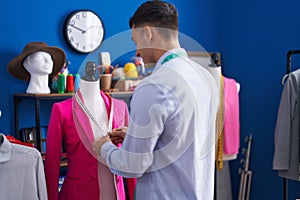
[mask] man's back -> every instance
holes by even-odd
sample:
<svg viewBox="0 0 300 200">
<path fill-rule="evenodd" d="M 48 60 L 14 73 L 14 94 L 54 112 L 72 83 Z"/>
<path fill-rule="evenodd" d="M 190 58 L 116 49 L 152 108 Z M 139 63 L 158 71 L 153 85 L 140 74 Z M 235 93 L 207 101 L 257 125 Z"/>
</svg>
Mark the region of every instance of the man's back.
<svg viewBox="0 0 300 200">
<path fill-rule="evenodd" d="M 214 163 L 214 152 L 216 107 L 213 103 L 213 96 L 205 79 L 211 75 L 204 69 L 183 56 L 178 58 L 170 60 L 163 65 L 158 64 L 151 76 L 144 80 L 136 90 L 131 103 L 131 118 L 127 136 L 122 146 L 128 151 L 138 153 L 146 153 L 153 152 L 152 160 L 144 166 L 150 165 L 143 174 L 143 167 L 141 164 L 141 176 L 138 180 L 137 185 L 137 199 L 213 199 Z M 158 62 L 159 63 L 170 53 L 166 53 Z M 183 51 L 181 48 L 175 51 Z"/>
</svg>

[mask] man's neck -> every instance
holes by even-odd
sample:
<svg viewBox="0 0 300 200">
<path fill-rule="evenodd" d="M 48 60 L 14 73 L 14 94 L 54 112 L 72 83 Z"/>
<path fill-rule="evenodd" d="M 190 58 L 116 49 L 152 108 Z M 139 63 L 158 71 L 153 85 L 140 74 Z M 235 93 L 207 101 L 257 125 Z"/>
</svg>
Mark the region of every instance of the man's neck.
<svg viewBox="0 0 300 200">
<path fill-rule="evenodd" d="M 155 53 L 154 57 L 155 56 L 156 63 L 159 59 L 160 59 L 163 54 L 170 50 L 174 49 L 181 48 L 179 44 L 180 43 L 167 43 L 169 44 L 164 47 L 165 48 L 157 49 L 157 51 Z"/>
</svg>

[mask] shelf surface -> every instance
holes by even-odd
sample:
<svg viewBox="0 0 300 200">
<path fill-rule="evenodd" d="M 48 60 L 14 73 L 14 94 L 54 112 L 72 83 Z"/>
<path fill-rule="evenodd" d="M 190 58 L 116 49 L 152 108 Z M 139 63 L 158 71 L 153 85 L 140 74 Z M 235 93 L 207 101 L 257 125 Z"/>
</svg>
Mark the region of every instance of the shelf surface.
<svg viewBox="0 0 300 200">
<path fill-rule="evenodd" d="M 39 99 L 46 98 L 57 98 L 61 97 L 64 98 L 71 97 L 75 94 L 73 93 L 61 93 L 63 94 L 58 93 L 42 94 L 38 94 L 22 93 L 18 93 L 14 94 L 15 97 L 26 98 L 41 98 Z M 116 91 L 114 92 L 107 92 L 108 94 L 113 95 L 129 95 L 133 93 L 133 91 Z"/>
</svg>

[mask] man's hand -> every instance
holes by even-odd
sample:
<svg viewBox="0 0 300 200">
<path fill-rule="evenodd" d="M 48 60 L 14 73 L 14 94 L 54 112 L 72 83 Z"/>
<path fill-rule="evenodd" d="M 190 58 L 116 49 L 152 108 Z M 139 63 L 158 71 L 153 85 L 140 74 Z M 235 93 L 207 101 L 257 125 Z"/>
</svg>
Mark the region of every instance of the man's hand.
<svg viewBox="0 0 300 200">
<path fill-rule="evenodd" d="M 94 140 L 92 144 L 93 145 L 93 149 L 96 153 L 97 156 L 100 156 L 100 152 L 103 144 L 105 144 L 107 142 L 111 142 L 111 141 L 108 135 L 104 136 Z"/>
<path fill-rule="evenodd" d="M 109 136 L 111 140 L 115 145 L 119 143 L 122 143 L 125 137 L 127 131 L 127 127 L 122 127 L 124 128 L 119 128 L 113 129 L 111 133 L 108 133 Z"/>
</svg>

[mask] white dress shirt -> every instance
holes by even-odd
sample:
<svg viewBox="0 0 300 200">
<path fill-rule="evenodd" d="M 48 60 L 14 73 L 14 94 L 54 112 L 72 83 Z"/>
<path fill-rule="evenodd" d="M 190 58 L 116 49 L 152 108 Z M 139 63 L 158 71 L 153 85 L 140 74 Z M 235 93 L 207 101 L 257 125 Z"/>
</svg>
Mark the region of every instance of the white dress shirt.
<svg viewBox="0 0 300 200">
<path fill-rule="evenodd" d="M 47 200 L 47 193 L 45 180 L 43 163 L 41 155 L 39 151 L 34 148 L 12 143 L 9 142 L 4 134 L 0 134 L 3 139 L 2 143 L 0 143 L 0 200 Z"/>
<path fill-rule="evenodd" d="M 101 157 L 105 159 L 112 172 L 125 177 L 137 177 L 136 194 L 137 200 L 205 200 L 212 200 L 214 191 L 214 170 L 216 113 L 218 106 L 217 86 L 213 78 L 207 70 L 187 58 L 185 50 L 180 48 L 166 52 L 159 60 L 152 74 L 141 82 L 133 94 L 130 106 L 131 110 L 128 130 L 124 141 L 120 150 L 111 143 L 105 143 L 101 150 Z"/>
</svg>

